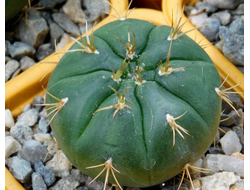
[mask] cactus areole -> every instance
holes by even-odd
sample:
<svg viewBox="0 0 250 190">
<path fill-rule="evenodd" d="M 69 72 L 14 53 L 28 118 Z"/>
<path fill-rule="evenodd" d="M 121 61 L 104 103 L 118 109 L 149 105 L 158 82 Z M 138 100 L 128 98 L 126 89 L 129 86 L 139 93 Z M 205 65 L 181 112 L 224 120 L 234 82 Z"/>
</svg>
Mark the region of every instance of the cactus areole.
<svg viewBox="0 0 250 190">
<path fill-rule="evenodd" d="M 60 147 L 71 162 L 84 173 L 94 178 L 98 176 L 100 180 L 105 181 L 105 175 L 110 174 L 106 182 L 113 184 L 119 182 L 120 186 L 141 187 L 146 187 L 159 184 L 179 174 L 187 163 L 193 164 L 203 155 L 212 143 L 218 128 L 221 109 L 221 100 L 214 89 L 221 84 L 219 75 L 212 61 L 202 48 L 185 35 L 171 38 L 172 27 L 162 25 L 158 26 L 150 22 L 136 19 L 126 19 L 112 22 L 105 25 L 94 32 L 90 39 L 81 40 L 73 45 L 67 53 L 63 56 L 51 75 L 47 88 L 48 93 L 46 99 L 47 111 L 51 120 L 51 126 L 55 137 Z M 80 45 L 85 44 L 85 49 Z"/>
</svg>

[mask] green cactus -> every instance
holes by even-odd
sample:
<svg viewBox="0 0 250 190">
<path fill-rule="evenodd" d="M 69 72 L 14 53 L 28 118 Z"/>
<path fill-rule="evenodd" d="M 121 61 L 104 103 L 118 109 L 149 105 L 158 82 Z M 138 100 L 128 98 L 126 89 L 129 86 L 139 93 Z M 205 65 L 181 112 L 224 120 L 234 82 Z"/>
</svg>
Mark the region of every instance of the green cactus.
<svg viewBox="0 0 250 190">
<path fill-rule="evenodd" d="M 206 151 L 213 141 L 219 125 L 221 108 L 221 99 L 215 91 L 221 84 L 219 75 L 212 61 L 202 48 L 184 34 L 179 32 L 178 27 L 158 26 L 147 21 L 132 19 L 122 19 L 107 24 L 95 31 L 91 37 L 83 38 L 75 43 L 62 58 L 51 75 L 47 88 L 46 105 L 54 135 L 60 147 L 71 162 L 84 173 L 90 176 L 119 186 L 146 187 L 159 184 L 177 175 L 190 164 L 198 160 Z"/>
</svg>

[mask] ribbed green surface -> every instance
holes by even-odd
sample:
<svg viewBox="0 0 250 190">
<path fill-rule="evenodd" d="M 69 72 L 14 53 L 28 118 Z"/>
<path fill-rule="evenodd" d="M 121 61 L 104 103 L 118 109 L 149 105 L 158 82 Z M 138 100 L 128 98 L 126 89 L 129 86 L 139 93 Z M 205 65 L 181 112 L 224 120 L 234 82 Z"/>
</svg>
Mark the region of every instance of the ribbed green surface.
<svg viewBox="0 0 250 190">
<path fill-rule="evenodd" d="M 69 100 L 53 120 L 51 124 L 54 134 L 61 148 L 72 163 L 85 174 L 95 177 L 103 168 L 85 169 L 87 167 L 101 164 L 112 158 L 114 167 L 122 173 L 115 173 L 120 184 L 125 186 L 144 187 L 155 185 L 163 182 L 177 175 L 182 169 L 186 163 L 192 164 L 204 154 L 212 142 L 219 125 L 221 106 L 221 101 L 214 88 L 220 86 L 220 78 L 214 65 L 206 53 L 198 45 L 185 35 L 173 41 L 170 62 L 173 68 L 188 67 L 161 77 L 158 73 L 159 69 L 157 65 L 162 60 L 165 65 L 170 42 L 167 38 L 170 32 L 170 26 L 157 26 L 150 22 L 132 19 L 122 21 L 115 21 L 104 26 L 94 32 L 94 41 L 99 54 L 93 54 L 82 52 L 69 52 L 64 55 L 51 76 L 48 86 L 48 92 L 61 99 L 68 96 Z M 135 51 L 137 56 L 131 62 L 123 75 L 122 80 L 118 83 L 111 78 L 112 72 L 111 67 L 117 72 L 126 55 L 126 49 L 116 36 L 126 43 L 128 42 L 128 30 L 133 31 L 136 37 Z M 113 119 L 115 108 L 94 113 L 98 109 L 117 104 L 119 99 L 109 85 L 115 89 L 122 95 L 126 87 L 130 87 L 125 97 L 134 104 L 126 103 L 133 109 L 125 108 L 119 111 Z M 190 132 L 191 137 L 182 132 L 186 140 L 182 139 L 176 131 L 175 145 L 173 149 L 173 132 L 166 120 L 166 114 L 177 117 L 188 111 L 185 115 L 175 122 Z M 146 82 L 140 85 L 136 84 L 133 77 L 133 71 L 137 66 L 139 62 L 142 69 L 141 76 Z M 47 95 L 47 103 L 57 102 L 53 98 Z M 80 45 L 74 44 L 70 49 L 78 49 Z M 109 183 L 116 183 L 110 174 Z M 131 41 L 133 43 L 133 35 L 130 31 Z M 104 180 L 105 172 L 99 179 Z"/>
</svg>

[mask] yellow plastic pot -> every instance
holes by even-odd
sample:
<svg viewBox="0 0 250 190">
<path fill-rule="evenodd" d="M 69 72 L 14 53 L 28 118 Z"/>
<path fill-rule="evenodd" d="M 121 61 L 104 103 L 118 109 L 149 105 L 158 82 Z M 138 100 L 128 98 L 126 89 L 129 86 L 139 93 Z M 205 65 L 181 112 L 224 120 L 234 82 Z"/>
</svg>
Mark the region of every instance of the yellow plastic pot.
<svg viewBox="0 0 250 190">
<path fill-rule="evenodd" d="M 5 109 L 10 109 L 14 117 L 17 117 L 22 111 L 24 106 L 33 101 L 34 97 L 44 95 L 45 91 L 42 87 L 48 80 L 59 59 L 58 54 L 54 53 L 49 56 L 26 71 L 9 81 L 5 85 Z M 163 1 L 157 0 L 152 4 L 153 0 L 133 0 L 142 6 L 137 7 L 148 7 L 146 8 L 136 8 L 130 13 L 129 18 L 133 18 L 145 20 L 152 22 L 158 25 L 170 25 L 171 21 L 172 11 L 176 12 L 177 2 L 179 6 L 179 10 L 182 10 L 182 6 L 188 2 L 193 3 L 198 0 L 161 0 Z M 223 80 L 230 70 L 230 74 L 226 84 L 226 85 L 231 86 L 241 83 L 235 90 L 239 92 L 244 92 L 244 75 L 217 50 L 214 46 L 205 49 L 216 65 Z M 22 186 L 11 174 L 5 167 L 5 190 L 25 190 Z M 109 0 L 115 9 L 119 11 L 121 10 L 124 16 L 128 5 L 128 0 Z M 95 26 L 94 30 L 116 19 L 110 15 Z M 183 32 L 195 26 L 188 22 L 183 29 Z M 72 46 L 74 42 L 71 42 L 59 51 L 66 51 Z M 197 31 L 197 38 L 198 40 L 204 37 Z M 117 15 L 112 7 L 109 13 Z M 189 36 L 194 39 L 194 33 L 188 33 Z M 159 5 L 161 2 L 162 11 L 154 9 L 159 9 Z M 204 43 L 208 43 L 208 41 L 204 39 Z M 244 99 L 243 94 L 241 99 Z M 183 20 L 187 19 L 185 16 Z"/>
</svg>

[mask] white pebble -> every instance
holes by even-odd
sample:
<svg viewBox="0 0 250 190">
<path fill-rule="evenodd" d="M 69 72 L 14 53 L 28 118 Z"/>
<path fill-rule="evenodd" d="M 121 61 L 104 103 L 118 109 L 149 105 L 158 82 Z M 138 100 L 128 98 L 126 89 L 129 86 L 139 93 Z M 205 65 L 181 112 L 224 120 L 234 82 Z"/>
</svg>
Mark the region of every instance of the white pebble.
<svg viewBox="0 0 250 190">
<path fill-rule="evenodd" d="M 220 140 L 220 141 L 222 148 L 222 149 L 226 155 L 230 155 L 234 153 L 235 152 L 240 152 L 242 148 L 242 144 L 241 146 L 240 141 L 237 135 L 234 131 L 228 131 Z"/>
<path fill-rule="evenodd" d="M 11 136 L 6 136 L 5 139 L 5 159 L 6 159 L 11 155 L 14 153 L 15 153 L 21 149 L 22 147 L 20 143 Z"/>
<path fill-rule="evenodd" d="M 69 175 L 72 168 L 72 164 L 71 163 L 65 155 L 61 150 L 58 150 L 58 151 L 51 160 L 46 163 L 46 166 L 52 170 L 55 174 L 56 176 L 61 177 L 65 177 Z"/>
<path fill-rule="evenodd" d="M 5 112 L 5 127 L 10 128 L 12 128 L 13 127 L 15 123 L 11 112 L 9 109 L 6 109 Z"/>
<path fill-rule="evenodd" d="M 208 176 L 200 178 L 199 179 L 201 182 L 201 189 L 218 190 L 228 190 L 230 187 L 232 185 L 238 181 L 239 179 L 240 181 L 240 177 L 236 175 L 232 172 L 219 172 L 221 173 L 216 173 L 210 176 Z"/>
</svg>

